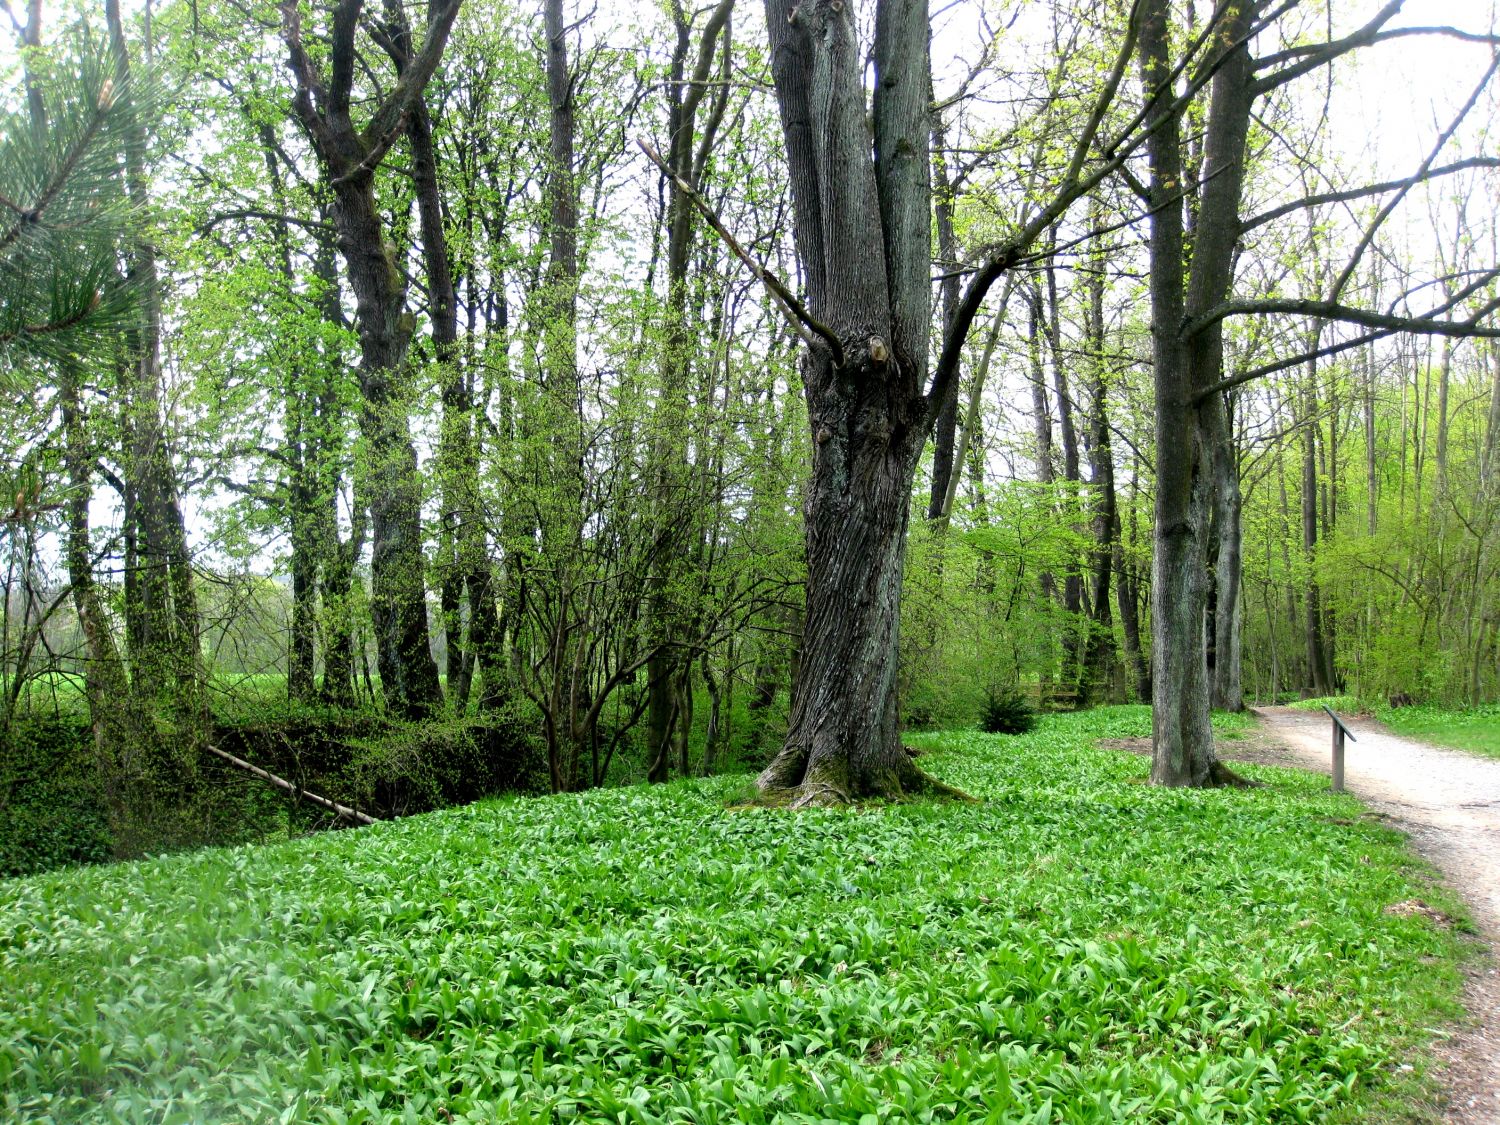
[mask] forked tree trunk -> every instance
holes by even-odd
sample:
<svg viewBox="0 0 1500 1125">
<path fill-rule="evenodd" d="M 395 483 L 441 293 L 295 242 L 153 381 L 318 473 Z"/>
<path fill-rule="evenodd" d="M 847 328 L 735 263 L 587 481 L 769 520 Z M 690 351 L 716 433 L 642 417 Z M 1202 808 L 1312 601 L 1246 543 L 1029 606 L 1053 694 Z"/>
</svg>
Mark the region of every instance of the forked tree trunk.
<svg viewBox="0 0 1500 1125">
<path fill-rule="evenodd" d="M 930 319 L 929 281 L 931 244 L 929 28 L 926 0 L 881 0 L 875 15 L 873 119 L 868 111 L 862 77 L 864 58 L 851 5 L 839 0 L 765 0 L 772 66 L 786 145 L 798 253 L 807 280 L 808 306 L 797 317 L 810 332 L 801 367 L 815 453 L 805 515 L 808 569 L 802 664 L 793 692 L 790 728 L 785 746 L 759 778 L 761 791 L 787 793 L 795 804 L 816 804 L 923 791 L 936 787 L 910 761 L 900 742 L 896 690 L 900 589 L 911 492 L 918 455 L 952 385 L 925 397 Z"/>
<path fill-rule="evenodd" d="M 1153 783 L 1200 787 L 1239 780 L 1217 760 L 1212 737 L 1206 634 L 1209 582 L 1207 567 L 1216 452 L 1225 423 L 1223 395 L 1209 391 L 1223 370 L 1222 326 L 1216 320 L 1188 334 L 1182 328 L 1225 298 L 1231 279 L 1251 107 L 1253 72 L 1246 41 L 1256 5 L 1227 13 L 1223 34 L 1227 52 L 1213 82 L 1205 141 L 1204 164 L 1218 170 L 1203 188 L 1190 256 L 1186 254 L 1183 205 L 1182 109 L 1166 105 L 1172 96 L 1170 6 L 1163 0 L 1149 0 L 1141 9 L 1140 56 L 1147 95 L 1160 94 L 1148 145 L 1152 202 L 1150 261 L 1157 466 L 1152 601 Z"/>
<path fill-rule="evenodd" d="M 356 302 L 360 351 L 361 429 L 368 455 L 367 483 L 371 547 L 371 608 L 383 693 L 390 709 L 408 718 L 424 717 L 442 704 L 443 693 L 429 643 L 421 514 L 422 484 L 407 415 L 408 348 L 416 320 L 406 307 L 406 285 L 395 245 L 388 240 L 375 193 L 375 173 L 392 144 L 402 134 L 439 60 L 457 11 L 457 0 L 430 7 L 426 39 L 401 70 L 397 84 L 375 105 L 364 128 L 356 128 L 350 115 L 356 66 L 359 5 L 340 5 L 332 16 L 327 75 L 304 47 L 300 9 L 294 4 L 282 4 L 282 36 L 297 85 L 292 107 L 312 143 L 333 198 L 332 211 L 339 249 Z"/>
</svg>

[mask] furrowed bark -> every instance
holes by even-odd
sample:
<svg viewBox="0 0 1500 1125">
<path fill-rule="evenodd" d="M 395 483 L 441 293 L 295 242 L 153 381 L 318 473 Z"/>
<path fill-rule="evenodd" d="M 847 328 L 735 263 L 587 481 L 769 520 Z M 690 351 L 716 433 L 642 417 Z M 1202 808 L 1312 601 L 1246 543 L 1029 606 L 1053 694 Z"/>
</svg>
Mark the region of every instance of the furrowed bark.
<svg viewBox="0 0 1500 1125">
<path fill-rule="evenodd" d="M 805 511 L 808 572 L 803 651 L 786 744 L 758 780 L 763 792 L 789 792 L 795 804 L 818 804 L 935 789 L 901 748 L 895 691 L 901 578 L 912 484 L 928 425 L 922 393 L 926 373 L 930 220 L 927 12 L 923 0 L 881 3 L 876 15 L 874 131 L 867 125 L 859 44 L 850 7 L 838 0 L 766 0 L 774 76 L 787 148 L 797 247 L 808 283 L 810 313 L 837 335 L 843 362 L 821 341 L 808 345 L 801 362 L 813 442 L 813 464 Z"/>
</svg>

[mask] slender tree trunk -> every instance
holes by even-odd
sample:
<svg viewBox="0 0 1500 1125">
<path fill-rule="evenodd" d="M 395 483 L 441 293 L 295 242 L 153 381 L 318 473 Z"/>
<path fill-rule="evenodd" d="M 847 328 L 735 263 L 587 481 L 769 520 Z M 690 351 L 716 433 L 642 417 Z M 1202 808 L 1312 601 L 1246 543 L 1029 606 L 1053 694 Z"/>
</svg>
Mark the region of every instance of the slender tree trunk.
<svg viewBox="0 0 1500 1125">
<path fill-rule="evenodd" d="M 108 615 L 93 579 L 88 509 L 92 494 L 92 466 L 96 455 L 88 440 L 77 372 L 67 364 L 58 382 L 64 441 L 64 461 L 69 484 L 65 554 L 70 587 L 87 655 L 85 679 L 98 773 L 109 817 L 114 854 L 126 859 L 161 841 L 160 809 L 163 793 L 176 797 L 176 771 L 160 740 L 149 708 L 130 681 L 113 634 Z"/>
<path fill-rule="evenodd" d="M 361 427 L 367 452 L 366 486 L 369 499 L 371 552 L 371 612 L 382 691 L 390 710 L 410 718 L 424 717 L 442 703 L 437 666 L 430 649 L 421 515 L 422 485 L 407 416 L 407 351 L 414 323 L 405 306 L 405 293 L 393 246 L 386 243 L 375 202 L 372 174 L 358 172 L 336 182 L 334 215 L 340 248 L 357 301 L 360 350 Z"/>
<path fill-rule="evenodd" d="M 1097 692 L 1100 685 L 1111 680 L 1115 664 L 1115 640 L 1110 603 L 1110 588 L 1113 560 L 1119 548 L 1120 524 L 1114 478 L 1114 464 L 1108 410 L 1107 366 L 1105 356 L 1104 298 L 1105 294 L 1104 259 L 1102 248 L 1090 257 L 1091 272 L 1087 285 L 1088 307 L 1086 348 L 1089 352 L 1089 455 L 1093 514 L 1092 523 L 1093 542 L 1089 559 L 1091 617 L 1080 681 L 1080 704 L 1086 704 Z M 1091 224 L 1096 231 L 1095 246 L 1101 246 L 1100 217 L 1093 215 Z"/>
<path fill-rule="evenodd" d="M 684 517 L 693 511 L 687 499 L 694 491 L 693 469 L 686 455 L 690 403 L 689 390 L 697 339 L 706 331 L 689 298 L 690 268 L 697 239 L 693 203 L 674 181 L 667 206 L 667 296 L 661 396 L 653 416 L 649 476 L 653 482 L 658 562 L 653 568 L 648 608 L 653 655 L 648 666 L 647 749 L 654 766 L 649 780 L 665 781 L 670 771 L 669 745 L 675 737 L 684 746 L 693 702 L 681 694 L 691 678 L 691 656 L 678 649 L 685 628 L 684 614 L 672 597 L 695 529 Z M 694 66 L 687 68 L 694 43 L 691 21 L 680 6 L 674 8 L 676 44 L 670 69 L 668 166 L 676 179 L 697 190 L 726 104 L 728 85 L 718 87 L 700 138 L 697 120 L 722 37 L 724 58 L 728 61 L 731 0 L 718 0 L 698 38 Z"/>
<path fill-rule="evenodd" d="M 1242 499 L 1238 459 L 1229 412 L 1225 409 L 1221 414 L 1225 429 L 1215 440 L 1213 522 L 1216 547 L 1214 574 L 1214 622 L 1213 707 L 1235 712 L 1243 710 L 1241 633 L 1243 613 L 1242 598 Z"/>
<path fill-rule="evenodd" d="M 179 725 L 178 736 L 193 751 L 183 754 L 184 781 L 196 771 L 196 745 L 205 736 L 208 721 L 200 655 L 198 607 L 174 467 L 163 426 L 161 347 L 161 300 L 156 248 L 148 236 L 141 236 L 132 248 L 131 270 L 139 295 L 141 318 L 132 334 L 133 364 L 127 398 L 129 445 L 125 459 L 134 501 L 131 505 L 136 537 L 140 631 L 138 649 L 132 653 L 135 673 L 146 693 L 169 704 Z M 147 152 L 144 126 L 132 128 L 125 148 L 125 180 L 132 207 L 144 214 L 150 206 L 146 173 Z M 118 86 L 129 90 L 132 72 L 118 1 L 106 0 L 106 13 Z"/>
<path fill-rule="evenodd" d="M 1308 571 L 1304 597 L 1304 631 L 1309 682 L 1308 688 L 1312 695 L 1319 697 L 1331 694 L 1332 688 L 1327 672 L 1321 594 L 1315 572 L 1319 526 L 1318 514 L 1317 403 L 1311 380 L 1316 376 L 1310 371 L 1308 391 L 1303 396 L 1305 416 L 1303 443 L 1301 505 L 1302 546 Z"/>
<path fill-rule="evenodd" d="M 300 350 L 288 358 L 283 409 L 283 450 L 288 478 L 286 495 L 288 538 L 291 549 L 292 608 L 287 671 L 288 698 L 305 703 L 314 699 L 317 626 L 317 598 L 322 514 L 317 503 L 317 472 L 312 462 L 318 444 L 308 432 L 315 422 L 315 412 L 308 408 L 313 395 L 306 354 Z M 263 122 L 258 128 L 263 158 L 279 215 L 290 214 L 273 127 Z M 279 271 L 288 298 L 296 292 L 297 280 L 293 266 L 290 224 L 283 217 L 274 223 Z"/>
<path fill-rule="evenodd" d="M 960 481 L 967 467 L 971 449 L 977 449 L 977 438 L 980 426 L 983 395 L 994 353 L 1007 316 L 1009 301 L 1014 288 L 1014 278 L 1008 279 L 996 312 L 985 339 L 979 362 L 971 374 L 963 425 L 959 432 L 953 458 L 953 465 L 942 501 L 941 518 L 945 525 L 951 517 Z"/>
<path fill-rule="evenodd" d="M 1055 481 L 1052 420 L 1048 397 L 1043 356 L 1043 336 L 1042 297 L 1039 289 L 1034 288 L 1029 297 L 1028 352 L 1034 421 L 1034 458 L 1038 482 L 1045 486 L 1052 485 Z M 1043 570 L 1038 579 L 1046 601 L 1051 604 L 1059 600 L 1055 575 L 1049 570 Z"/>
<path fill-rule="evenodd" d="M 945 333 L 952 328 L 960 296 L 960 254 L 954 224 L 955 188 L 948 170 L 946 133 L 940 109 L 934 108 L 931 115 L 932 159 L 937 182 L 934 193 L 933 209 L 938 243 L 938 259 L 944 272 L 940 287 L 941 309 Z M 957 394 L 949 397 L 936 419 L 933 435 L 933 468 L 927 516 L 930 521 L 945 520 L 951 508 L 951 487 L 955 474 L 962 469 L 962 457 L 954 455 L 958 425 L 959 403 Z M 992 346 L 986 350 L 986 367 Z"/>
</svg>

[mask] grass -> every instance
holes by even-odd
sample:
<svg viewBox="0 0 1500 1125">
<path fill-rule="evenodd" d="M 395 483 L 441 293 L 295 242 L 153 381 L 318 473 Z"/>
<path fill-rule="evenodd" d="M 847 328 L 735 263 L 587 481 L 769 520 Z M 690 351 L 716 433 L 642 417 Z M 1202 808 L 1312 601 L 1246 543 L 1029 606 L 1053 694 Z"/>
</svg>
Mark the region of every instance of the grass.
<svg viewBox="0 0 1500 1125">
<path fill-rule="evenodd" d="M 1148 734 L 1144 707 L 1045 718 L 1030 736 L 920 735 L 924 767 L 983 799 L 981 804 L 904 804 L 854 811 L 728 811 L 738 777 L 480 805 L 285 844 L 207 851 L 0 884 L 0 1118 L 117 1121 L 849 1122 L 1354 1121 L 1421 1095 L 1414 1031 L 1454 1014 L 1459 943 L 1447 929 L 1384 908 L 1418 895 L 1441 905 L 1395 834 L 1360 817 L 1358 804 L 1307 774 L 1246 766 L 1270 786 L 1252 791 L 1165 791 L 1143 785 L 1145 758 L 1093 748 L 1093 739 Z"/>
<path fill-rule="evenodd" d="M 1317 710 L 1323 703 L 1343 714 L 1367 712 L 1371 714 L 1396 734 L 1438 745 L 1500 758 L 1500 704 L 1459 707 L 1445 707 L 1433 704 L 1419 704 L 1394 708 L 1384 704 L 1363 708 L 1351 695 L 1322 699 L 1310 699 L 1291 705 L 1301 709 Z"/>
<path fill-rule="evenodd" d="M 1423 704 L 1399 708 L 1378 707 L 1376 716 L 1395 733 L 1440 745 L 1500 758 L 1500 704 L 1461 708 L 1446 708 Z"/>
</svg>

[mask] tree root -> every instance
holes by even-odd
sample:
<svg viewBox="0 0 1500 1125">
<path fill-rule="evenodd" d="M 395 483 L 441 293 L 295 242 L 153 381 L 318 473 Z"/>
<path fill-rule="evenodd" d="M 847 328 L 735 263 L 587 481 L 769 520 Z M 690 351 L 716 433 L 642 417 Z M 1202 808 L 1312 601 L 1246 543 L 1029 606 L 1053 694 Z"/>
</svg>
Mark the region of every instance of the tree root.
<svg viewBox="0 0 1500 1125">
<path fill-rule="evenodd" d="M 791 784 L 776 784 L 786 776 L 789 755 L 784 751 L 757 780 L 758 797 L 755 803 L 765 807 L 784 807 L 792 809 L 849 807 L 854 805 L 924 799 L 948 800 L 966 803 L 977 803 L 977 799 L 958 788 L 936 779 L 916 766 L 911 757 L 906 755 L 892 768 L 856 787 L 841 770 L 812 768 Z M 797 755 L 805 764 L 806 754 Z"/>
<path fill-rule="evenodd" d="M 1218 788 L 1222 787 L 1247 789 L 1264 787 L 1266 783 L 1248 778 L 1235 772 L 1221 761 L 1216 760 L 1210 767 L 1207 786 Z"/>
</svg>

